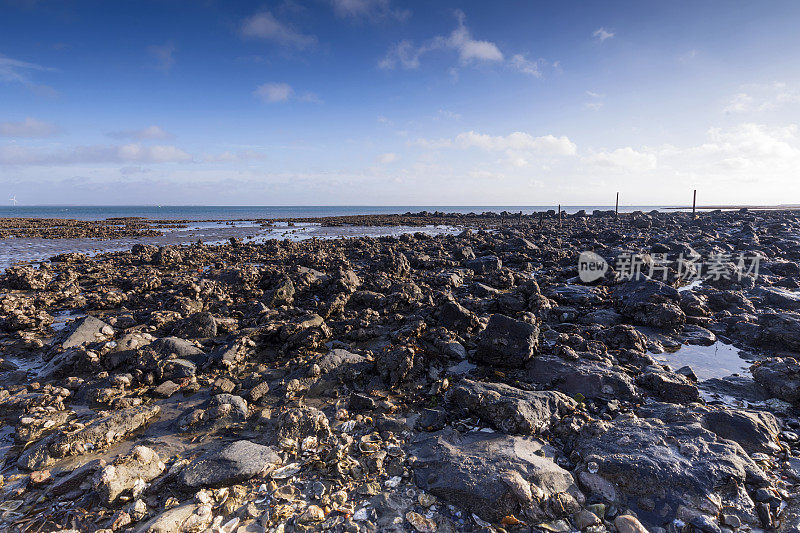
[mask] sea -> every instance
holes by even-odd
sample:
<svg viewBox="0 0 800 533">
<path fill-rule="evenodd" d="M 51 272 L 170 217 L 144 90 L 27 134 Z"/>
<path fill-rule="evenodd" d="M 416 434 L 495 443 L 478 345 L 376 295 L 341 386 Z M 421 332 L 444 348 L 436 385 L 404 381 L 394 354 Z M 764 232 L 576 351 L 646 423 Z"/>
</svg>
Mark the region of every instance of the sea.
<svg viewBox="0 0 800 533">
<path fill-rule="evenodd" d="M 559 206 L 553 205 L 523 206 L 193 206 L 189 205 L 175 206 L 101 206 L 57 205 L 30 206 L 24 205 L 8 206 L 0 206 L 0 218 L 15 217 L 40 218 L 65 218 L 81 220 L 101 220 L 109 218 L 130 217 L 142 217 L 152 219 L 209 220 L 246 220 L 282 218 L 309 218 L 371 214 L 400 214 L 408 212 L 434 211 L 461 213 L 508 212 L 528 214 L 541 211 L 554 210 Z M 596 209 L 607 210 L 615 208 L 611 206 L 560 206 L 565 213 L 574 213 L 580 210 L 584 210 L 590 213 Z M 620 212 L 648 211 L 672 206 L 620 206 Z"/>
<path fill-rule="evenodd" d="M 274 239 L 299 241 L 312 238 L 327 239 L 367 236 L 395 236 L 419 231 L 433 235 L 460 232 L 461 228 L 445 225 L 433 225 L 421 227 L 327 226 L 317 223 L 301 223 L 291 224 L 279 222 L 266 226 L 254 221 L 263 219 L 314 218 L 367 214 L 400 214 L 410 212 L 450 212 L 465 213 L 507 212 L 528 214 L 558 208 L 549 205 L 531 206 L 93 206 L 59 205 L 33 206 L 17 205 L 0 207 L 0 218 L 46 218 L 92 220 L 127 217 L 140 217 L 157 220 L 172 220 L 193 221 L 180 228 L 163 228 L 158 236 L 136 237 L 103 240 L 88 238 L 63 239 L 19 238 L 0 239 L 0 272 L 13 264 L 47 261 L 50 257 L 67 252 L 80 252 L 91 256 L 99 253 L 127 250 L 137 243 L 159 245 L 179 245 L 200 242 L 207 244 L 222 244 L 235 237 L 247 242 L 262 242 Z M 589 213 L 596 209 L 607 210 L 614 206 L 561 206 L 567 214 L 583 210 Z M 659 206 L 620 206 L 620 212 L 645 211 L 663 208 Z"/>
</svg>

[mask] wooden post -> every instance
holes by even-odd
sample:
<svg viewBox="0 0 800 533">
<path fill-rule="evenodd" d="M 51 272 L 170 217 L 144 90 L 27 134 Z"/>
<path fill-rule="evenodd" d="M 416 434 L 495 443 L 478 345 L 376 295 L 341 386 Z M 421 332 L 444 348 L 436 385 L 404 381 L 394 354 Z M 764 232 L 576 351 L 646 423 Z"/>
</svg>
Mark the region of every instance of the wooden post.
<svg viewBox="0 0 800 533">
<path fill-rule="evenodd" d="M 539 227 L 541 228 L 543 225 L 543 219 L 544 211 L 540 211 L 539 216 Z"/>
<path fill-rule="evenodd" d="M 692 209 L 693 219 L 696 218 L 696 195 L 697 191 L 695 189 L 693 192 L 693 205 Z"/>
<path fill-rule="evenodd" d="M 562 220 L 561 209 L 561 204 L 559 204 L 558 207 L 558 221 L 560 227 L 561 225 Z"/>
<path fill-rule="evenodd" d="M 616 195 L 615 215 L 615 218 L 618 217 L 619 199 L 619 192 L 617 192 Z"/>
</svg>

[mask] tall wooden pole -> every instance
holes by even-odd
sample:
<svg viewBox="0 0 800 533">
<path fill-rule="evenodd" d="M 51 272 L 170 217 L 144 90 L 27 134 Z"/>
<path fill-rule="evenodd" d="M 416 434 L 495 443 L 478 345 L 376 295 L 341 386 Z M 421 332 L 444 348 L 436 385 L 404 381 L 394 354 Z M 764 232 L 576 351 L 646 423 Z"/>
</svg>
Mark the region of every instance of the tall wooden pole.
<svg viewBox="0 0 800 533">
<path fill-rule="evenodd" d="M 561 212 L 561 204 L 559 204 L 558 207 L 558 218 L 559 226 L 561 226 L 562 217 Z"/>
<path fill-rule="evenodd" d="M 697 191 L 695 189 L 693 192 L 693 205 L 692 209 L 693 217 L 694 219 L 696 216 L 696 195 Z"/>
<path fill-rule="evenodd" d="M 615 214 L 615 218 L 618 217 L 619 199 L 619 192 L 617 192 L 616 195 L 616 199 Z"/>
</svg>

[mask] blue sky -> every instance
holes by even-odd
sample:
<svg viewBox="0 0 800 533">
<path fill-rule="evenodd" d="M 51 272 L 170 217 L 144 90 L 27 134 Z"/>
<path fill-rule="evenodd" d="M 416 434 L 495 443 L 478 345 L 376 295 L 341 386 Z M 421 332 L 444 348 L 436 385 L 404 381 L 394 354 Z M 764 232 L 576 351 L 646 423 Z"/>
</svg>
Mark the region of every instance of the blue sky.
<svg viewBox="0 0 800 533">
<path fill-rule="evenodd" d="M 609 205 L 619 190 L 624 204 L 684 204 L 695 187 L 703 203 L 800 203 L 800 67 L 796 59 L 800 43 L 800 3 L 794 1 L 586 2 L 401 2 L 397 0 L 288 0 L 280 2 L 182 1 L 176 0 L 111 2 L 0 0 L 0 190 L 24 203 L 278 205 L 351 204 L 416 205 Z"/>
</svg>

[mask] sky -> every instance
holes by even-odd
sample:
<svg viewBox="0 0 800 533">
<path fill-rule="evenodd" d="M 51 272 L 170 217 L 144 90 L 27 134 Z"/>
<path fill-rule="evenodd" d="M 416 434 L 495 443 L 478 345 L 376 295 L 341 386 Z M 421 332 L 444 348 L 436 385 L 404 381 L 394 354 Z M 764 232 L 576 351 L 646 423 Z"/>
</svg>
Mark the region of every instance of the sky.
<svg viewBox="0 0 800 533">
<path fill-rule="evenodd" d="M 800 31 L 800 1 L 516 1 L 284 0 L 270 3 L 209 0 L 68 1 L 0 0 L 0 205 L 15 197 L 19 204 L 406 205 L 613 205 L 616 191 L 623 205 L 686 205 L 696 188 L 700 204 L 800 204 Z"/>
</svg>

